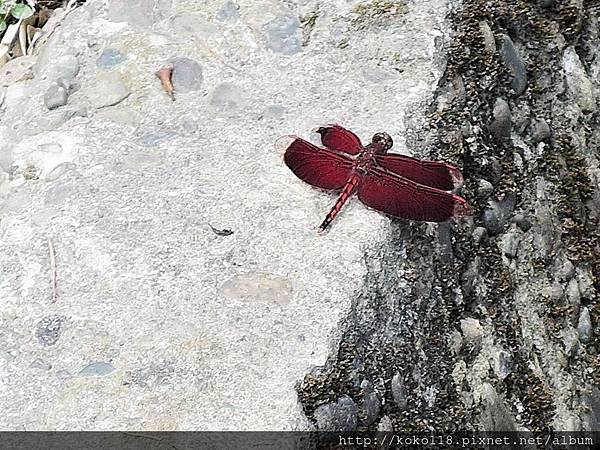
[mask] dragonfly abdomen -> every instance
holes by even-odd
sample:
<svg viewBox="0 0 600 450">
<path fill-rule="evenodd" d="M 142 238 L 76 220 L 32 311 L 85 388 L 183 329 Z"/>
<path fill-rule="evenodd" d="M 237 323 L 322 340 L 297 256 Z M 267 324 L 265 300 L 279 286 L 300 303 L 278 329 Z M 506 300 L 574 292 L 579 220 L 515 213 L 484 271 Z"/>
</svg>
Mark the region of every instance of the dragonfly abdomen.
<svg viewBox="0 0 600 450">
<path fill-rule="evenodd" d="M 340 195 L 331 210 L 327 215 L 324 221 L 319 227 L 319 232 L 324 232 L 338 214 L 344 205 L 347 201 L 356 191 L 360 182 L 361 178 L 360 173 L 353 172 L 351 176 L 345 185 Z"/>
</svg>

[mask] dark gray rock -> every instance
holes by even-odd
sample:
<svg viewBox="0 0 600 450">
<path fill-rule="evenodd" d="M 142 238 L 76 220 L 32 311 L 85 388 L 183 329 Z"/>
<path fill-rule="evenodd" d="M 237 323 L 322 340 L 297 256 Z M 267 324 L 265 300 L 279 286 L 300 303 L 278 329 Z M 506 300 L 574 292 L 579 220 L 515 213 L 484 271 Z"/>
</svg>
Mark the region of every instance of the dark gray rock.
<svg viewBox="0 0 600 450">
<path fill-rule="evenodd" d="M 393 377 L 391 382 L 391 386 L 392 394 L 394 401 L 399 410 L 403 410 L 407 408 L 408 404 L 408 395 L 406 387 L 400 373 L 396 373 Z"/>
<path fill-rule="evenodd" d="M 96 65 L 101 68 L 109 68 L 118 65 L 127 60 L 126 56 L 117 50 L 112 48 L 106 48 L 101 54 L 96 61 Z"/>
<path fill-rule="evenodd" d="M 288 55 L 295 54 L 301 50 L 301 41 L 299 28 L 300 24 L 297 18 L 292 16 L 281 16 L 272 20 L 264 25 L 264 29 L 267 39 L 267 47 L 276 52 Z"/>
<path fill-rule="evenodd" d="M 345 395 L 338 399 L 336 403 L 330 403 L 320 406 L 315 410 L 314 417 L 317 422 L 317 426 L 320 431 L 352 431 L 356 430 L 358 423 L 358 407 L 349 396 Z"/>
<path fill-rule="evenodd" d="M 538 4 L 543 8 L 550 8 L 555 2 L 555 0 L 538 0 Z"/>
<path fill-rule="evenodd" d="M 172 82 L 176 92 L 179 93 L 183 93 L 200 90 L 203 80 L 203 73 L 201 65 L 197 62 L 188 58 L 175 58 L 170 61 L 173 65 Z"/>
<path fill-rule="evenodd" d="M 511 215 L 514 209 L 516 201 L 514 194 L 509 194 L 499 201 L 491 201 L 491 207 L 483 212 L 483 222 L 490 236 L 494 236 L 500 234 L 504 229 L 505 224 Z"/>
<path fill-rule="evenodd" d="M 510 71 L 512 76 L 511 87 L 517 95 L 521 95 L 527 88 L 527 73 L 524 61 L 519 54 L 513 42 L 509 36 L 503 34 L 502 39 L 503 40 L 500 53 L 504 63 Z"/>
<path fill-rule="evenodd" d="M 365 417 L 364 422 L 365 425 L 371 425 L 378 418 L 381 406 L 379 398 L 377 394 L 374 390 L 373 386 L 368 380 L 363 380 L 361 384 L 361 388 L 363 396 L 363 402 L 362 402 L 364 417 Z"/>
<path fill-rule="evenodd" d="M 484 179 L 480 179 L 478 182 L 478 185 L 477 192 L 480 197 L 485 198 L 490 195 L 493 191 L 493 185 L 488 181 Z"/>
<path fill-rule="evenodd" d="M 533 141 L 536 143 L 543 142 L 547 142 L 551 137 L 551 132 L 550 128 L 547 123 L 544 119 L 540 119 L 535 121 L 533 133 Z"/>
<path fill-rule="evenodd" d="M 520 213 L 515 215 L 513 218 L 514 223 L 523 231 L 525 232 L 531 229 L 532 225 L 531 221 L 526 217 L 522 214 Z"/>
<path fill-rule="evenodd" d="M 493 112 L 494 119 L 490 125 L 490 130 L 497 142 L 503 142 L 509 140 L 511 136 L 512 124 L 510 107 L 506 101 L 498 97 L 494 105 Z"/>
<path fill-rule="evenodd" d="M 483 402 L 481 410 L 481 417 L 482 429 L 488 432 L 512 432 L 516 431 L 516 427 L 514 418 L 503 400 L 496 395 L 494 395 Z"/>
<path fill-rule="evenodd" d="M 38 322 L 35 336 L 42 345 L 49 346 L 56 344 L 62 332 L 63 326 L 66 320 L 66 317 L 58 315 L 51 315 L 43 318 Z"/>
</svg>

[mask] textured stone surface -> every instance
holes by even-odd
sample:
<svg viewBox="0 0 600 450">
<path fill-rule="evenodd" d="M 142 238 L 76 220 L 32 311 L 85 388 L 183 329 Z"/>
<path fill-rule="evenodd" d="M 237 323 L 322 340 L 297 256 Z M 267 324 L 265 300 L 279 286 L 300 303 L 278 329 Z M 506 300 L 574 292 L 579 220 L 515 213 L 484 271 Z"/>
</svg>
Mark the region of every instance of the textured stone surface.
<svg viewBox="0 0 600 450">
<path fill-rule="evenodd" d="M 368 430 L 597 430 L 600 414 L 598 213 L 600 209 L 597 104 L 587 96 L 598 92 L 598 10 L 583 2 L 418 1 L 251 2 L 138 0 L 129 2 L 91 0 L 69 16 L 39 56 L 32 75 L 7 84 L 0 119 L 0 404 L 2 429 L 281 429 L 317 427 Z M 455 224 L 440 225 L 393 222 L 352 200 L 327 236 L 314 234 L 334 198 L 301 183 L 287 169 L 273 144 L 283 133 L 310 136 L 310 129 L 331 121 L 341 122 L 367 140 L 374 131 L 386 130 L 394 137 L 397 151 L 449 161 L 464 170 L 463 193 L 473 205 L 473 217 Z M 203 66 L 200 88 L 169 101 L 154 74 L 157 66 L 183 54 Z M 93 110 L 90 93 L 103 73 L 118 77 L 131 93 L 117 105 Z M 80 87 L 58 111 L 46 111 L 42 95 L 57 76 L 70 76 Z M 490 128 L 497 99 L 504 99 L 511 113 L 511 139 L 498 140 Z M 106 47 L 128 55 L 114 67 L 98 68 L 97 61 Z M 56 251 L 58 300 L 53 304 L 48 240 Z"/>
<path fill-rule="evenodd" d="M 355 1 L 299 5 L 271 0 L 227 2 L 178 2 L 174 9 L 162 1 L 91 0 L 67 17 L 37 59 L 33 78 L 9 87 L 1 115 L 2 163 L 11 174 L 3 180 L 0 226 L 0 349 L 6 352 L 0 383 L 1 427 L 5 429 L 284 429 L 309 427 L 294 387 L 314 367 L 324 363 L 366 275 L 365 249 L 386 241 L 390 220 L 352 200 L 326 237 L 315 232 L 335 198 L 303 183 L 286 168 L 275 143 L 282 135 L 295 134 L 314 139 L 311 129 L 330 122 L 341 122 L 366 140 L 382 129 L 393 135 L 399 152 L 404 150 L 404 114 L 427 103 L 444 67 L 439 53 L 445 32 L 445 2 L 427 1 L 372 28 L 365 19 L 357 32 Z M 153 73 L 160 64 L 182 55 L 202 65 L 202 84 L 170 101 Z M 58 76 L 73 78 L 79 88 L 69 96 L 69 104 L 52 113 L 43 107 L 43 93 Z M 56 252 L 57 301 L 53 304 L 48 240 Z M 300 18 L 318 10 L 303 46 Z M 376 385 L 367 402 L 372 422 L 378 423 Z M 341 419 L 356 427 L 358 398 L 348 415 Z M 88 111 L 87 115 L 51 115 L 68 108 Z M 106 48 L 127 56 L 116 64 Z M 233 231 L 219 236 L 210 228 Z"/>
</svg>

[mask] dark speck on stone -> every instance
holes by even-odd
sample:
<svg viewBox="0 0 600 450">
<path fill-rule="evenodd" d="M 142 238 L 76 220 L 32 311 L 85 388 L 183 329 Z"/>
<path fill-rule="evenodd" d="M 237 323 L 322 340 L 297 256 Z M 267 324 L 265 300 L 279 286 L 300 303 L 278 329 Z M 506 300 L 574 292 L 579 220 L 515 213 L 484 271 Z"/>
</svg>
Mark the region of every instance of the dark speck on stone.
<svg viewBox="0 0 600 450">
<path fill-rule="evenodd" d="M 345 395 L 339 398 L 337 402 L 319 406 L 314 413 L 314 417 L 317 422 L 318 429 L 322 431 L 353 431 L 357 428 L 358 422 L 358 410 L 357 406 L 349 396 Z"/>
<path fill-rule="evenodd" d="M 512 75 L 511 86 L 517 95 L 521 95 L 527 87 L 527 74 L 524 61 L 522 59 L 509 36 L 503 34 L 503 41 L 501 49 L 501 55 L 504 63 L 508 68 Z"/>
<path fill-rule="evenodd" d="M 203 74 L 201 65 L 197 62 L 188 58 L 176 58 L 170 61 L 173 65 L 173 71 L 171 80 L 175 89 L 175 92 L 180 93 L 195 91 L 199 90 L 203 81 Z"/>
<path fill-rule="evenodd" d="M 38 322 L 37 329 L 35 333 L 36 337 L 40 343 L 46 346 L 52 346 L 57 342 L 62 332 L 62 328 L 66 319 L 64 316 L 53 315 L 51 316 L 47 316 L 43 318 Z"/>
<path fill-rule="evenodd" d="M 79 376 L 103 376 L 109 374 L 115 370 L 114 366 L 111 364 L 103 362 L 93 362 L 84 368 L 79 372 Z"/>
<path fill-rule="evenodd" d="M 96 66 L 103 68 L 109 68 L 115 66 L 123 62 L 128 58 L 116 49 L 107 48 L 101 54 L 96 61 Z"/>
<path fill-rule="evenodd" d="M 498 98 L 495 102 L 493 112 L 494 119 L 490 126 L 490 130 L 497 142 L 502 142 L 510 139 L 512 127 L 511 114 L 510 108 L 508 104 L 505 100 Z"/>
</svg>

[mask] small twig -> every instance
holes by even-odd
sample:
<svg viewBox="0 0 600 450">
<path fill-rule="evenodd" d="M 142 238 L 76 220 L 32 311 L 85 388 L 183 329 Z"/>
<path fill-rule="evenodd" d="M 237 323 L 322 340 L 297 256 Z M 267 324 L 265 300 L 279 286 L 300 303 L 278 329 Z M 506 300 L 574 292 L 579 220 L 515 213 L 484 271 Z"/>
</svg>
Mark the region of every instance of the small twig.
<svg viewBox="0 0 600 450">
<path fill-rule="evenodd" d="M 47 240 L 49 251 L 50 266 L 52 277 L 52 302 L 55 303 L 57 299 L 57 279 L 56 260 L 55 249 L 52 241 L 49 237 Z"/>
<path fill-rule="evenodd" d="M 218 229 L 214 227 L 209 223 L 208 225 L 215 234 L 219 236 L 228 236 L 234 233 L 232 230 L 226 229 Z"/>
</svg>

